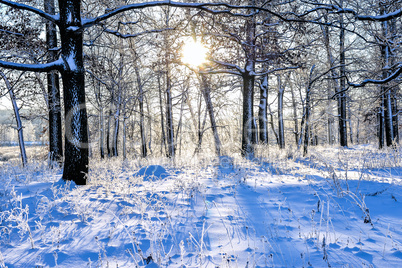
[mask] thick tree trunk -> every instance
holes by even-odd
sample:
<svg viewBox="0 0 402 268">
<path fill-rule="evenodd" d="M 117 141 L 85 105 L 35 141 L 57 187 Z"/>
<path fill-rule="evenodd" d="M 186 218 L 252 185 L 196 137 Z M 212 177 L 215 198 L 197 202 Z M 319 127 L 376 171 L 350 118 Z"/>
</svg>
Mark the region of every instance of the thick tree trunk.
<svg viewBox="0 0 402 268">
<path fill-rule="evenodd" d="M 268 124 L 267 111 L 267 107 L 268 85 L 268 75 L 265 75 L 262 79 L 260 85 L 260 100 L 258 116 L 259 128 L 259 135 L 260 143 L 264 144 L 268 144 L 268 128 L 267 124 Z"/>
<path fill-rule="evenodd" d="M 83 63 L 83 35 L 81 27 L 81 8 L 80 1 L 68 0 L 59 0 L 60 18 L 60 30 L 62 50 L 62 58 L 65 62 L 66 66 L 62 73 L 65 111 L 65 160 L 63 174 L 63 180 L 72 180 L 78 185 L 85 185 L 88 171 L 88 139 L 87 116 L 85 94 L 85 71 Z"/>
<path fill-rule="evenodd" d="M 254 88 L 254 77 L 248 73 L 243 73 L 243 106 L 242 129 L 242 156 L 248 159 L 252 159 L 254 156 L 254 146 L 252 142 L 253 136 L 253 110 Z M 254 63 L 249 63 L 252 64 Z"/>
<path fill-rule="evenodd" d="M 346 79 L 345 74 L 346 76 L 345 45 L 345 33 L 343 19 L 343 14 L 341 14 L 340 17 L 340 75 L 340 85 L 338 97 L 338 105 L 339 127 L 340 145 L 344 147 L 348 147 L 347 140 L 347 108 L 346 104 L 347 100 L 346 94 L 344 91 L 346 87 Z M 344 3 L 341 1 L 341 5 Z"/>
<path fill-rule="evenodd" d="M 47 72 L 48 103 L 49 129 L 49 160 L 52 162 L 56 162 L 61 166 L 63 157 L 62 128 L 60 95 L 59 76 L 57 70 Z M 57 50 L 57 35 L 55 23 L 48 21 L 46 23 L 46 41 L 48 52 L 48 62 L 52 62 L 58 59 Z M 44 0 L 44 11 L 53 15 L 55 14 L 55 5 L 54 0 Z"/>
</svg>

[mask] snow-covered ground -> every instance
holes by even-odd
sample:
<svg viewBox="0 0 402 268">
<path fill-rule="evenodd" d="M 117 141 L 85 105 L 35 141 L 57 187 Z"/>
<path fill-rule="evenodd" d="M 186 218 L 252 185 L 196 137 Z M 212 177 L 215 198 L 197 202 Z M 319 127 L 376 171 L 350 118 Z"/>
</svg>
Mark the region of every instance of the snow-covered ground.
<svg viewBox="0 0 402 268">
<path fill-rule="evenodd" d="M 116 160 L 92 161 L 89 176 L 89 185 L 80 187 L 61 181 L 61 170 L 48 170 L 45 163 L 32 163 L 25 169 L 4 163 L 0 176 L 0 267 L 221 267 L 399 267 L 402 262 L 402 158 L 399 150 L 379 151 L 368 145 L 360 145 L 349 149 L 313 147 L 308 157 L 303 157 L 289 149 L 282 152 L 270 146 L 264 153 L 265 157 L 247 161 L 237 157 L 223 157 L 217 159 L 182 157 L 174 163 L 164 159 L 121 161 Z"/>
</svg>

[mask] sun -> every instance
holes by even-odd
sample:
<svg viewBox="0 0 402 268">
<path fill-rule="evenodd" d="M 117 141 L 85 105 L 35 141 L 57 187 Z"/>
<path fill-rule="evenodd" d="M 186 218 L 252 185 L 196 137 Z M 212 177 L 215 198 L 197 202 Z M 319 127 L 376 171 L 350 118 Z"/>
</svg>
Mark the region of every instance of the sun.
<svg viewBox="0 0 402 268">
<path fill-rule="evenodd" d="M 182 62 L 193 66 L 198 66 L 202 64 L 206 61 L 206 56 L 207 50 L 203 44 L 192 40 L 189 40 L 183 45 L 181 55 L 182 53 Z"/>
</svg>

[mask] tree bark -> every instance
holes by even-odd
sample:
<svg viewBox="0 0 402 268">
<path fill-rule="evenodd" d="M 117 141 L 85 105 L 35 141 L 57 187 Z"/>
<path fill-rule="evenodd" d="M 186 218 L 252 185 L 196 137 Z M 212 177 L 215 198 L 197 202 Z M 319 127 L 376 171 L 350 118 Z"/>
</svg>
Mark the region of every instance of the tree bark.
<svg viewBox="0 0 402 268">
<path fill-rule="evenodd" d="M 254 77 L 248 73 L 243 73 L 243 106 L 242 129 L 242 156 L 248 159 L 252 159 L 254 156 L 254 146 L 252 142 L 253 136 L 253 110 L 254 88 Z M 254 63 L 249 63 L 252 64 Z"/>
<path fill-rule="evenodd" d="M 85 185 L 88 171 L 88 138 L 87 115 L 85 95 L 85 71 L 83 61 L 83 33 L 81 27 L 81 1 L 67 0 L 59 0 L 60 18 L 60 30 L 62 50 L 62 58 L 66 66 L 62 72 L 65 110 L 65 160 L 63 174 L 63 180 L 72 180 L 78 185 Z"/>
<path fill-rule="evenodd" d="M 259 134 L 260 143 L 264 144 L 268 144 L 268 129 L 267 122 L 268 124 L 267 111 L 267 107 L 268 85 L 268 75 L 264 75 L 262 79 L 260 85 L 260 100 L 258 116 L 259 128 Z"/>
<path fill-rule="evenodd" d="M 59 76 L 56 70 L 47 72 L 47 80 L 48 96 L 47 100 L 48 104 L 49 130 L 49 159 L 51 163 L 56 162 L 61 166 L 63 157 L 62 128 L 61 110 L 60 95 Z M 46 21 L 46 43 L 48 51 L 48 62 L 52 62 L 58 59 L 57 50 L 57 38 L 56 25 L 50 21 Z M 55 5 L 54 0 L 44 0 L 44 11 L 52 15 L 55 15 Z"/>
<path fill-rule="evenodd" d="M 283 110 L 283 101 L 284 89 L 281 84 L 280 82 L 280 78 L 278 75 L 278 87 L 279 85 L 278 94 L 278 129 L 279 147 L 280 149 L 284 149 L 285 147 L 285 140 L 284 129 Z"/>
<path fill-rule="evenodd" d="M 348 147 L 347 140 L 347 109 L 346 105 L 347 99 L 345 91 L 346 85 L 346 79 L 345 74 L 346 76 L 345 45 L 345 32 L 343 18 L 343 13 L 340 16 L 340 73 L 340 85 L 339 92 L 343 92 L 338 94 L 338 107 L 339 127 L 340 145 L 344 147 Z M 343 4 L 343 0 L 340 2 L 342 7 Z"/>
</svg>

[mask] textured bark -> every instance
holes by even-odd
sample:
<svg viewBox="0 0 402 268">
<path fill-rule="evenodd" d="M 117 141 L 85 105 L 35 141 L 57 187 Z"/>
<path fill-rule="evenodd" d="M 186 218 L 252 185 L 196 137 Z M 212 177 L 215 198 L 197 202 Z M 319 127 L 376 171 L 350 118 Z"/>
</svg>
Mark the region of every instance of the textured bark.
<svg viewBox="0 0 402 268">
<path fill-rule="evenodd" d="M 62 58 L 66 66 L 62 72 L 65 110 L 65 160 L 63 174 L 63 180 L 72 180 L 78 185 L 86 185 L 86 176 L 88 172 L 88 140 L 87 117 L 85 94 L 85 72 L 83 62 L 83 34 L 81 28 L 81 10 L 80 1 L 68 0 L 59 0 L 60 18 L 60 31 L 62 50 Z"/>
<path fill-rule="evenodd" d="M 339 127 L 340 145 L 344 147 L 348 147 L 347 138 L 347 107 L 346 103 L 347 101 L 347 97 L 345 92 L 346 84 L 346 76 L 345 78 L 346 73 L 345 46 L 345 33 L 343 20 L 343 16 L 341 13 L 340 18 L 340 43 L 339 41 L 340 47 L 340 86 L 339 91 L 343 93 L 338 93 L 338 105 Z M 344 3 L 341 1 L 341 5 Z"/>
<path fill-rule="evenodd" d="M 254 76 L 250 76 L 247 72 L 243 76 L 243 106 L 242 129 L 242 156 L 249 159 L 254 157 L 254 147 L 252 142 L 253 136 L 253 110 L 254 88 Z"/>
<path fill-rule="evenodd" d="M 61 166 L 63 157 L 62 128 L 60 95 L 59 76 L 57 70 L 47 72 L 47 80 L 48 96 L 47 100 L 48 104 L 49 130 L 49 160 L 52 162 L 56 162 Z M 56 25 L 50 21 L 46 21 L 46 41 L 48 52 L 48 63 L 58 59 L 57 50 L 57 38 Z M 50 14 L 55 14 L 55 5 L 54 0 L 44 0 L 44 11 Z"/>
</svg>

